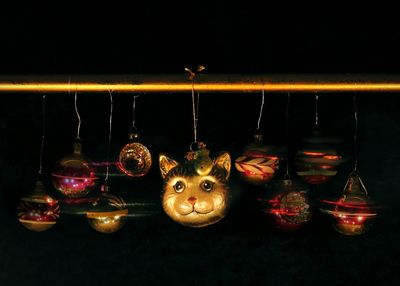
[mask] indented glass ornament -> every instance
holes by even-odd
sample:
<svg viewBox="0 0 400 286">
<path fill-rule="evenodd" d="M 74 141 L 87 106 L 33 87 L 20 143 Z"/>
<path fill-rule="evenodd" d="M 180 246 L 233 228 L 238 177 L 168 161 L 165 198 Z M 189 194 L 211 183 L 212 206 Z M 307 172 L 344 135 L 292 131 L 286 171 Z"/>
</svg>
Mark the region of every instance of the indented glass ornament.
<svg viewBox="0 0 400 286">
<path fill-rule="evenodd" d="M 319 131 L 314 131 L 313 136 L 304 140 L 304 147 L 296 153 L 295 166 L 298 176 L 308 183 L 314 185 L 321 184 L 327 182 L 337 174 L 339 165 L 342 163 L 342 157 L 338 155 L 336 150 L 332 148 L 332 144 L 339 142 L 332 138 L 322 137 Z"/>
<path fill-rule="evenodd" d="M 90 190 L 94 188 L 97 178 L 95 174 L 95 169 L 91 165 L 90 160 L 83 156 L 81 152 L 82 147 L 80 143 L 76 142 L 73 146 L 74 150 L 72 154 L 61 159 L 56 163 L 53 173 L 51 174 L 54 187 L 64 195 L 64 196 L 72 198 L 78 198 L 86 196 Z"/>
<path fill-rule="evenodd" d="M 231 159 L 229 153 L 223 153 L 213 160 L 209 157 L 209 150 L 205 148 L 205 144 L 198 143 L 198 150 L 188 152 L 185 157 L 185 163 L 181 164 L 161 154 L 159 157 L 159 162 L 161 174 L 164 180 L 164 186 L 162 196 L 162 203 L 165 213 L 173 220 L 183 225 L 193 227 L 202 227 L 214 224 L 225 217 L 229 207 L 229 192 L 227 184 L 230 175 L 231 163 Z"/>
<path fill-rule="evenodd" d="M 278 170 L 279 166 L 279 159 L 276 155 L 271 153 L 271 148 L 262 144 L 262 135 L 256 134 L 255 137 L 255 142 L 247 147 L 243 155 L 238 157 L 235 161 L 235 166 L 241 177 L 246 181 L 252 184 L 256 185 L 260 185 L 264 184 L 268 182 L 274 177 Z"/>
<path fill-rule="evenodd" d="M 139 137 L 137 133 L 131 133 L 129 137 L 132 142 L 128 143 L 122 148 L 120 152 L 119 157 L 118 167 L 120 171 L 130 177 L 140 177 L 146 175 L 150 169 L 152 164 L 152 160 L 150 152 L 147 147 L 137 141 Z"/>
<path fill-rule="evenodd" d="M 309 221 L 312 215 L 311 207 L 308 200 L 307 195 L 308 190 L 290 179 L 286 179 L 274 183 L 271 187 L 273 189 L 269 192 L 268 196 L 273 198 L 267 200 L 267 204 L 266 211 L 270 216 L 275 226 L 279 229 L 289 231 L 297 230 Z"/>
<path fill-rule="evenodd" d="M 29 230 L 39 232 L 44 231 L 49 229 L 55 225 L 59 217 L 60 211 L 58 202 L 54 199 L 45 193 L 44 186 L 42 181 L 37 181 L 35 188 L 32 194 L 28 196 L 21 198 L 18 208 L 18 217 L 21 224 Z"/>
<path fill-rule="evenodd" d="M 117 231 L 121 229 L 125 224 L 128 213 L 128 208 L 125 202 L 121 197 L 113 195 L 109 193 L 109 188 L 107 185 L 103 185 L 101 195 L 92 202 L 91 209 L 86 214 L 89 223 L 92 228 L 97 231 L 103 233 L 112 233 Z"/>
<path fill-rule="evenodd" d="M 322 201 L 330 205 L 325 209 L 320 209 L 325 213 L 330 214 L 334 228 L 339 232 L 345 235 L 359 235 L 365 233 L 369 228 L 373 219 L 378 215 L 368 195 L 367 191 L 361 179 L 356 172 L 352 172 L 349 176 L 342 195 L 337 202 Z"/>
</svg>

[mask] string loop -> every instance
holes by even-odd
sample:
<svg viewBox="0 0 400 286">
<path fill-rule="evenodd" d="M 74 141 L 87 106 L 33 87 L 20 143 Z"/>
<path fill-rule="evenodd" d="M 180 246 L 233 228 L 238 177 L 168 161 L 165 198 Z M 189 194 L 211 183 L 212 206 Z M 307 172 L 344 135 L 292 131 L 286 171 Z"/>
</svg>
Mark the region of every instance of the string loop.
<svg viewBox="0 0 400 286">
<path fill-rule="evenodd" d="M 289 164 L 289 141 L 290 143 L 289 136 L 289 111 L 291 96 L 291 95 L 288 91 L 288 96 L 286 108 L 286 132 L 287 148 L 286 161 L 287 159 L 286 166 L 286 173 L 284 177 L 286 179 L 290 179 Z"/>
<path fill-rule="evenodd" d="M 135 95 L 133 96 L 132 115 L 132 131 L 135 132 L 136 132 L 137 129 L 135 125 L 136 123 L 136 99 L 141 95 Z"/>
<path fill-rule="evenodd" d="M 113 101 L 112 90 L 109 90 L 110 104 L 109 126 L 109 132 L 107 150 L 107 158 L 106 171 L 105 184 L 107 185 L 109 177 L 109 168 L 110 162 L 109 164 L 110 158 L 110 149 L 112 134 L 112 128 L 113 110 Z"/>
<path fill-rule="evenodd" d="M 264 104 L 265 100 L 265 92 L 263 88 L 262 93 L 262 100 L 260 109 L 259 113 L 259 117 L 258 119 L 256 132 L 259 132 L 260 130 L 260 126 L 261 120 L 263 113 Z"/>
<path fill-rule="evenodd" d="M 354 143 L 353 141 L 354 147 L 354 165 L 353 172 L 357 172 L 358 164 L 358 152 L 357 148 L 358 134 L 358 112 L 357 108 L 356 95 L 353 95 L 354 114 L 354 138 L 353 136 Z"/>
<path fill-rule="evenodd" d="M 43 165 L 42 167 L 43 161 L 44 144 L 45 138 L 45 101 L 46 97 L 45 93 L 42 97 L 42 129 L 41 144 L 39 162 L 39 169 L 38 174 L 41 176 L 43 173 Z"/>
<path fill-rule="evenodd" d="M 75 91 L 74 102 L 74 106 L 76 115 L 78 119 L 77 133 L 76 138 L 77 140 L 81 140 L 80 135 L 81 123 L 81 119 L 80 115 L 78 111 L 77 104 L 77 100 L 78 96 L 77 91 Z"/>
</svg>

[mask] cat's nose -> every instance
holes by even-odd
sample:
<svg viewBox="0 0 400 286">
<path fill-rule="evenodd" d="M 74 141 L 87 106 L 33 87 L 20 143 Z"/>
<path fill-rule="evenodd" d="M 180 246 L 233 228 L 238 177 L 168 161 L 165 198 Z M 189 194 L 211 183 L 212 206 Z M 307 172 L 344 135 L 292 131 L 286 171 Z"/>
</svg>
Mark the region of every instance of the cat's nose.
<svg viewBox="0 0 400 286">
<path fill-rule="evenodd" d="M 194 205 L 196 203 L 197 199 L 198 198 L 193 197 L 189 197 L 188 200 L 188 202 L 192 205 Z"/>
</svg>

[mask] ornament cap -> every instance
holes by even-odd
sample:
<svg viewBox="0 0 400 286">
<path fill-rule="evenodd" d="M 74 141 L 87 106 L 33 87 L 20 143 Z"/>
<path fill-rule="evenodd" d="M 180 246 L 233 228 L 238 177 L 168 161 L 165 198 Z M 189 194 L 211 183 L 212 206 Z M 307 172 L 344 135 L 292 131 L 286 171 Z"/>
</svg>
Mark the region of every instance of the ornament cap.
<svg viewBox="0 0 400 286">
<path fill-rule="evenodd" d="M 263 135 L 259 133 L 255 133 L 254 136 L 254 140 L 256 144 L 262 144 L 263 142 Z"/>
<path fill-rule="evenodd" d="M 79 155 L 81 155 L 82 151 L 82 145 L 79 141 L 75 141 L 77 142 L 74 142 L 73 147 L 73 153 Z"/>
<path fill-rule="evenodd" d="M 284 186 L 291 186 L 293 183 L 293 181 L 289 178 L 284 178 L 283 183 Z"/>
<path fill-rule="evenodd" d="M 140 134 L 135 131 L 134 131 L 130 133 L 129 136 L 129 140 L 134 141 L 138 141 L 138 140 L 140 136 L 138 135 Z"/>
<path fill-rule="evenodd" d="M 36 181 L 35 186 L 33 193 L 35 195 L 40 195 L 45 194 L 45 189 L 43 181 L 39 179 L 39 180 Z"/>
<path fill-rule="evenodd" d="M 346 185 L 344 189 L 344 195 L 348 197 L 351 196 L 362 196 L 366 198 L 367 198 L 368 194 L 366 189 L 362 181 L 357 172 L 353 171 L 354 172 L 351 172 L 346 183 Z"/>
<path fill-rule="evenodd" d="M 101 188 L 101 193 L 109 193 L 110 189 L 109 185 L 106 183 L 102 185 Z"/>
</svg>

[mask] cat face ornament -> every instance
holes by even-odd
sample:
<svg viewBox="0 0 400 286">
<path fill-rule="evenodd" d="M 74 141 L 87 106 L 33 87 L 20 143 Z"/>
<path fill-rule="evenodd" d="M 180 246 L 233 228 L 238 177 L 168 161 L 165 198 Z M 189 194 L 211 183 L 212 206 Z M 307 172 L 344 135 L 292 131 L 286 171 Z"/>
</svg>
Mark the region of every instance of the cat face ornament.
<svg viewBox="0 0 400 286">
<path fill-rule="evenodd" d="M 162 199 L 162 205 L 165 212 L 171 219 L 183 225 L 193 227 L 204 227 L 216 223 L 226 216 L 229 205 L 229 192 L 227 184 L 230 175 L 231 163 L 231 159 L 229 153 L 223 153 L 213 160 L 208 156 L 209 152 L 206 148 L 202 150 L 194 152 L 189 152 L 186 158 L 186 162 L 181 164 L 160 153 L 159 160 L 161 174 L 164 180 Z"/>
</svg>

